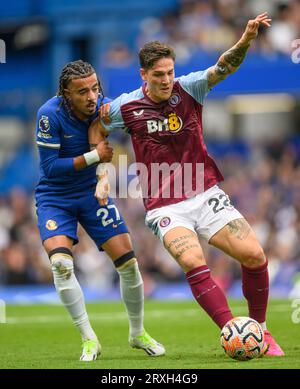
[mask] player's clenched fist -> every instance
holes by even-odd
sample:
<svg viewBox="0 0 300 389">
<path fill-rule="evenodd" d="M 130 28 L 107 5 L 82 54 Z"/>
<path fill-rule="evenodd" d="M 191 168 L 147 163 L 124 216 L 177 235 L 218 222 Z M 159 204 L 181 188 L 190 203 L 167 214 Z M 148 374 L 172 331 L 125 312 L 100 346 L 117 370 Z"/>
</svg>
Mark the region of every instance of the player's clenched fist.
<svg viewBox="0 0 300 389">
<path fill-rule="evenodd" d="M 97 144 L 96 149 L 100 158 L 100 161 L 103 162 L 109 162 L 112 160 L 113 154 L 113 148 L 110 146 L 108 141 L 102 141 Z"/>
</svg>

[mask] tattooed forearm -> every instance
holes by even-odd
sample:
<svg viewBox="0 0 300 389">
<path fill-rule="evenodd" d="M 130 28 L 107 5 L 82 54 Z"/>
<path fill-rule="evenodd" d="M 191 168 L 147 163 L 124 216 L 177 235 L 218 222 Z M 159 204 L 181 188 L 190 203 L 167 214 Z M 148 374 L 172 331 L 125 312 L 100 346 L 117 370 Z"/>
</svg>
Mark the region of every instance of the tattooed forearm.
<svg viewBox="0 0 300 389">
<path fill-rule="evenodd" d="M 217 76 L 222 77 L 223 77 L 229 74 L 230 72 L 230 70 L 228 66 L 225 62 L 220 59 L 217 63 L 215 68 L 216 74 Z"/>
<path fill-rule="evenodd" d="M 230 222 L 227 225 L 229 229 L 229 232 L 237 237 L 238 239 L 243 240 L 247 238 L 251 230 L 250 226 L 249 225 L 246 221 L 245 219 L 238 219 Z"/>
<path fill-rule="evenodd" d="M 245 30 L 239 41 L 230 49 L 223 54 L 215 65 L 208 70 L 208 83 L 209 89 L 215 85 L 222 80 L 223 80 L 231 73 L 237 70 L 244 60 L 251 43 L 257 36 L 259 27 L 262 24 L 266 26 L 270 27 L 271 18 L 269 20 L 267 13 L 259 14 L 254 20 L 249 20 Z"/>
<path fill-rule="evenodd" d="M 208 80 L 209 88 L 211 88 L 219 82 L 223 80 L 230 74 L 236 71 L 243 61 L 250 46 L 249 44 L 243 43 L 240 41 L 233 47 L 223 54 L 221 56 L 215 66 L 209 68 L 208 75 Z"/>
<path fill-rule="evenodd" d="M 231 49 L 224 53 L 224 59 L 227 63 L 233 67 L 239 67 L 244 60 L 247 52 L 250 46 L 250 44 L 246 45 L 241 45 L 239 46 L 237 45 Z"/>
</svg>

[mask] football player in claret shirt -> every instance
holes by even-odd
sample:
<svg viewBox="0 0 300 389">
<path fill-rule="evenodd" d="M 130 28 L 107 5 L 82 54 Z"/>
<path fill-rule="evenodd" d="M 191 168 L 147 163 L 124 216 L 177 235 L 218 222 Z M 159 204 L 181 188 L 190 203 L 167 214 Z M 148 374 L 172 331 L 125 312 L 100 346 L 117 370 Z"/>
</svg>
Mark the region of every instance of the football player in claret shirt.
<svg viewBox="0 0 300 389">
<path fill-rule="evenodd" d="M 269 27 L 271 20 L 265 12 L 247 23 L 244 33 L 236 45 L 222 55 L 215 65 L 205 70 L 174 78 L 175 53 L 171 47 L 156 41 L 146 44 L 140 51 L 139 56 L 141 68 L 140 72 L 144 83 L 141 88 L 130 93 L 123 94 L 110 103 L 110 107 L 105 106 L 100 109 L 101 122 L 96 119 L 89 128 L 90 141 L 94 142 L 103 139 L 111 131 L 119 128 L 124 129 L 130 134 L 137 162 L 146 165 L 147 175 L 142 175 L 141 180 L 146 210 L 146 224 L 161 240 L 168 251 L 183 269 L 195 299 L 217 325 L 221 328 L 233 317 L 224 294 L 212 278 L 197 236 L 205 238 L 208 242 L 240 262 L 242 270 L 242 289 L 248 304 L 249 316 L 260 323 L 264 331 L 266 343 L 263 351 L 269 355 L 278 356 L 285 355 L 268 330 L 266 324 L 266 314 L 269 290 L 268 263 L 263 250 L 252 229 L 242 215 L 230 203 L 228 196 L 217 186 L 223 177 L 213 159 L 209 156 L 203 139 L 202 120 L 202 110 L 205 97 L 211 88 L 236 70 L 241 65 L 252 42 L 256 38 L 260 24 Z M 176 167 L 166 179 L 152 179 L 157 164 Z M 182 178 L 181 184 L 182 194 L 178 193 L 178 176 Z M 99 200 L 105 198 L 105 192 L 98 191 Z M 170 196 L 166 195 L 165 189 L 169 189 Z M 203 170 L 196 170 L 199 165 Z M 101 189 L 101 182 L 97 183 Z"/>
<path fill-rule="evenodd" d="M 102 189 L 107 195 L 109 185 L 104 163 L 111 160 L 113 152 L 107 141 L 100 141 L 91 152 L 88 137 L 88 127 L 97 114 L 100 104 L 109 100 L 104 99 L 100 84 L 93 67 L 88 63 L 78 60 L 67 64 L 61 72 L 58 95 L 49 100 L 39 109 L 37 117 L 36 137 L 40 156 L 40 178 L 36 190 L 38 225 L 45 250 L 47 251 L 51 264 L 56 289 L 63 303 L 69 312 L 74 323 L 79 329 L 83 343 L 83 349 L 80 361 L 95 361 L 102 350 L 96 335 L 90 324 L 86 310 L 82 291 L 74 273 L 72 247 L 78 242 L 77 227 L 78 221 L 93 240 L 100 250 L 105 250 L 112 260 L 120 277 L 121 294 L 125 304 L 129 320 L 129 342 L 132 347 L 142 349 L 150 356 L 159 356 L 165 353 L 164 347 L 153 339 L 144 329 L 143 324 L 144 304 L 143 283 L 126 225 L 113 201 L 107 197 L 98 201 L 94 195 L 97 181 L 96 176 L 96 167 L 98 163 L 98 176 L 103 185 Z"/>
</svg>

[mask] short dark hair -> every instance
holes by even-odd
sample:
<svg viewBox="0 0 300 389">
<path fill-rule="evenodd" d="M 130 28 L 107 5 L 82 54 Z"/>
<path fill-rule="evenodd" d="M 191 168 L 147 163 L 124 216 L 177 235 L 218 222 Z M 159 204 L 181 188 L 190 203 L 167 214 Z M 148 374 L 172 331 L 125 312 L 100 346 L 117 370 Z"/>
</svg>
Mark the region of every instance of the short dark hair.
<svg viewBox="0 0 300 389">
<path fill-rule="evenodd" d="M 142 69 L 148 70 L 153 66 L 155 62 L 162 58 L 171 58 L 175 61 L 176 56 L 173 48 L 170 46 L 159 41 L 153 41 L 144 45 L 142 49 L 140 50 L 139 55 L 140 65 Z"/>
<path fill-rule="evenodd" d="M 65 65 L 61 73 L 59 80 L 59 88 L 56 96 L 61 96 L 65 98 L 64 94 L 64 90 L 67 86 L 70 81 L 74 79 L 85 78 L 90 76 L 96 72 L 91 64 L 82 60 L 75 60 L 77 61 L 70 62 Z M 103 96 L 103 91 L 99 80 L 98 78 L 99 93 Z"/>
</svg>

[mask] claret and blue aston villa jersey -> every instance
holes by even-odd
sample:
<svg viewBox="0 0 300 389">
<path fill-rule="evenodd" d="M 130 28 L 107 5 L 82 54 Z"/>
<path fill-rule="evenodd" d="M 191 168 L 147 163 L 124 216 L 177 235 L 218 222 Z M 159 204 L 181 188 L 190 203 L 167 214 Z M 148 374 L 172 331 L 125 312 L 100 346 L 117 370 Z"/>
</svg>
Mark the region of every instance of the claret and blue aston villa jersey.
<svg viewBox="0 0 300 389">
<path fill-rule="evenodd" d="M 175 196 L 172 191 L 178 170 L 171 172 L 170 181 L 171 195 L 166 197 L 162 195 L 165 184 L 161 178 L 158 183 L 151 179 L 153 174 L 152 167 L 156 164 L 168 163 L 168 166 L 180 165 L 183 176 L 181 182 L 190 181 L 192 189 L 199 193 L 210 188 L 218 182 L 222 181 L 223 177 L 212 158 L 208 154 L 203 138 L 202 125 L 202 109 L 204 100 L 208 92 L 207 70 L 193 73 L 175 79 L 171 96 L 168 100 L 160 103 L 153 102 L 147 95 L 144 86 L 130 93 L 123 94 L 112 102 L 110 108 L 110 124 L 103 123 L 104 127 L 109 131 L 116 129 L 125 129 L 130 133 L 137 163 L 143 164 L 147 169 L 147 193 L 144 192 L 144 204 L 147 210 L 153 209 L 175 203 L 186 199 L 187 197 L 184 193 L 180 196 Z M 203 185 L 198 187 L 197 176 L 202 174 Z M 198 174 L 198 165 L 203 167 L 202 172 Z M 158 186 L 157 190 L 152 190 L 154 185 Z M 154 192 L 157 196 L 151 196 Z M 191 170 L 185 169 L 190 166 Z"/>
<path fill-rule="evenodd" d="M 39 110 L 37 115 L 36 138 L 40 156 L 40 178 L 36 190 L 36 195 L 37 199 L 44 195 L 71 193 L 81 192 L 91 187 L 96 184 L 96 166 L 91 166 L 79 171 L 75 171 L 73 162 L 73 158 L 83 154 L 90 150 L 88 139 L 88 129 L 91 123 L 97 116 L 101 99 L 99 96 L 97 109 L 94 115 L 90 118 L 86 120 L 79 120 L 63 102 L 61 96 L 55 96 L 47 101 Z M 103 103 L 111 101 L 108 99 L 104 99 Z"/>
</svg>

